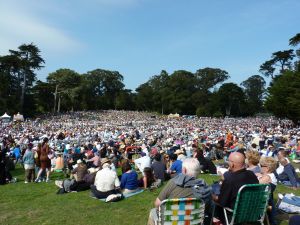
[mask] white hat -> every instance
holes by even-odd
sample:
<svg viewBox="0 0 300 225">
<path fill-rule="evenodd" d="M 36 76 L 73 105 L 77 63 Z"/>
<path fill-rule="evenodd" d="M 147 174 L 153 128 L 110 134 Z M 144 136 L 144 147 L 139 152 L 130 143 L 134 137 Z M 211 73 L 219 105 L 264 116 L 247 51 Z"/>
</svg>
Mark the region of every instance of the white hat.
<svg viewBox="0 0 300 225">
<path fill-rule="evenodd" d="M 79 164 L 83 162 L 81 161 L 83 160 L 79 159 L 77 160 L 77 164 Z"/>
</svg>

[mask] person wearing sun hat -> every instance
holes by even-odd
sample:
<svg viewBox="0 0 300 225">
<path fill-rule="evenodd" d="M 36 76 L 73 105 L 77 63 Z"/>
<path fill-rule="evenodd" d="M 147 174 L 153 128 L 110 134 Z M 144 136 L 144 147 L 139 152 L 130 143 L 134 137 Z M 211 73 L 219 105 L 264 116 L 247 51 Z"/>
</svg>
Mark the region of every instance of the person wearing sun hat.
<svg viewBox="0 0 300 225">
<path fill-rule="evenodd" d="M 97 172 L 95 179 L 94 185 L 91 185 L 91 195 L 94 197 L 99 198 L 97 199 L 105 198 L 112 194 L 116 194 L 120 193 L 120 182 L 117 175 L 115 171 L 111 170 L 110 166 L 111 162 L 108 158 L 102 158 L 101 163 L 102 168 L 101 170 Z"/>
</svg>

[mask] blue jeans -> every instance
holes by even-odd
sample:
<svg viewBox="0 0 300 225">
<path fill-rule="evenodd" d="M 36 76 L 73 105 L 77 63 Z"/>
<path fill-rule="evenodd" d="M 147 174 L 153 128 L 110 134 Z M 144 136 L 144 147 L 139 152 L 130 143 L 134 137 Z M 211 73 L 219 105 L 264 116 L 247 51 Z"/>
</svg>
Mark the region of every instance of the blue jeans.
<svg viewBox="0 0 300 225">
<path fill-rule="evenodd" d="M 283 184 L 287 186 L 292 187 L 292 185 L 290 181 L 282 181 L 282 185 Z M 298 181 L 297 183 L 297 187 L 300 187 L 300 183 Z"/>
</svg>

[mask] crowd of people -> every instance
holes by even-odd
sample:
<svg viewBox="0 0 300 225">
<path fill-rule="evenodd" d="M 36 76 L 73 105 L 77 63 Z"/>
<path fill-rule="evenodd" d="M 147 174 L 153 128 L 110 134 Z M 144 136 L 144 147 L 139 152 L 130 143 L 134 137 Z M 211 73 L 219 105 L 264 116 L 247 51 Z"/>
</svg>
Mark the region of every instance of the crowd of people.
<svg viewBox="0 0 300 225">
<path fill-rule="evenodd" d="M 58 193 L 64 193 L 76 191 L 90 190 L 93 197 L 102 199 L 113 196 L 120 200 L 124 194 L 133 193 L 140 189 L 156 188 L 168 180 L 155 202 L 155 207 L 159 206 L 160 202 L 167 198 L 196 197 L 202 198 L 206 202 L 215 202 L 225 207 L 233 207 L 237 192 L 243 184 L 258 183 L 270 184 L 273 191 L 279 182 L 294 189 L 300 188 L 300 181 L 297 174 L 298 168 L 294 168 L 290 162 L 300 156 L 300 128 L 288 120 L 280 120 L 272 117 L 262 118 L 202 118 L 188 117 L 170 118 L 143 112 L 117 111 L 99 111 L 95 112 L 71 112 L 53 116 L 49 115 L 20 123 L 1 123 L 0 139 L 1 143 L 0 166 L 0 185 L 16 181 L 9 172 L 16 164 L 21 164 L 25 171 L 24 182 L 50 182 L 52 172 L 63 172 L 69 179 L 54 182 L 60 188 Z M 197 178 L 199 173 L 221 174 L 221 181 L 213 187 L 208 186 L 203 180 Z M 148 224 L 152 224 L 156 217 L 156 209 L 150 212 Z M 270 213 L 270 221 L 275 225 L 274 213 Z M 192 188 L 196 185 L 201 188 L 196 191 Z M 275 203 L 270 199 L 270 205 Z M 218 164 L 218 160 L 223 163 Z M 224 219 L 219 215 L 219 219 Z"/>
</svg>

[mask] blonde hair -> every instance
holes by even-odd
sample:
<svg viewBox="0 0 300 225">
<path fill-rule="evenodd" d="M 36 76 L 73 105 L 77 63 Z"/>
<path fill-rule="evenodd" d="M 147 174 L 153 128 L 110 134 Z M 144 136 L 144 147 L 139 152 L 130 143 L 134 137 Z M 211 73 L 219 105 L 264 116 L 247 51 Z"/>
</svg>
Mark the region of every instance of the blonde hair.
<svg viewBox="0 0 300 225">
<path fill-rule="evenodd" d="M 245 154 L 248 161 L 249 162 L 254 165 L 257 166 L 260 161 L 260 156 L 258 151 L 250 150 L 245 153 Z"/>
<path fill-rule="evenodd" d="M 260 160 L 260 162 L 261 166 L 265 166 L 268 167 L 269 172 L 274 172 L 276 170 L 277 166 L 277 161 L 272 157 L 262 157 Z"/>
</svg>

